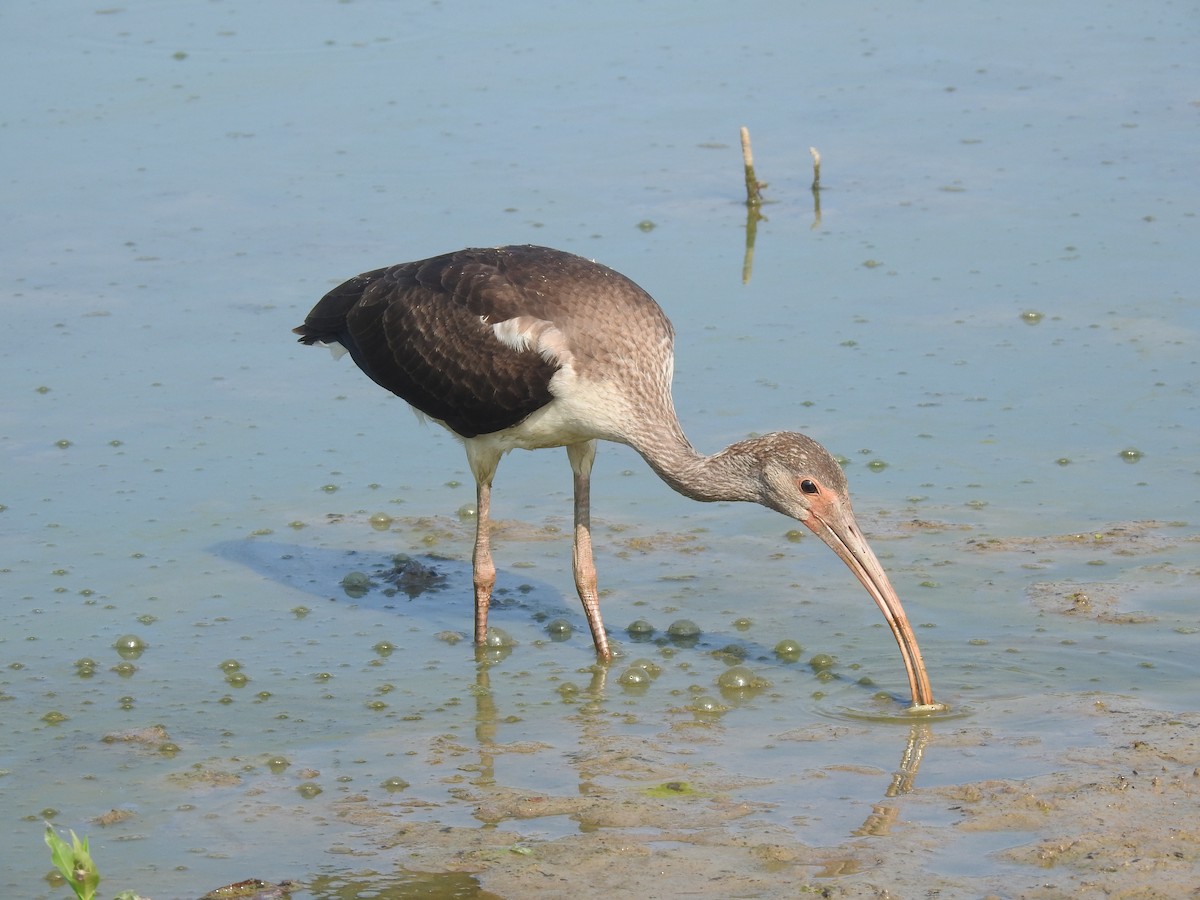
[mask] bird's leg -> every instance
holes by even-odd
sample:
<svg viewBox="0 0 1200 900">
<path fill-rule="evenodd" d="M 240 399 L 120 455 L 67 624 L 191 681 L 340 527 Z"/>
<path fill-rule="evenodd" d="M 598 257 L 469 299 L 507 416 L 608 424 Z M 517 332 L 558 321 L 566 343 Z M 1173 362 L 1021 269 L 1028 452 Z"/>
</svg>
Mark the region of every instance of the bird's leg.
<svg viewBox="0 0 1200 900">
<path fill-rule="evenodd" d="M 584 443 L 569 445 L 567 450 L 573 473 L 574 497 L 574 525 L 573 570 L 578 594 L 583 605 L 598 657 L 602 660 L 608 661 L 613 657 L 601 618 L 598 594 L 598 583 L 593 554 L 590 530 L 590 476 L 596 450 L 595 440 Z"/>
<path fill-rule="evenodd" d="M 491 485 L 490 478 L 477 479 L 477 526 L 473 557 L 473 577 L 475 600 L 475 617 L 474 638 L 476 645 L 484 645 L 487 639 L 487 623 L 490 601 L 496 578 L 496 571 L 491 553 L 489 535 L 489 516 Z"/>
</svg>

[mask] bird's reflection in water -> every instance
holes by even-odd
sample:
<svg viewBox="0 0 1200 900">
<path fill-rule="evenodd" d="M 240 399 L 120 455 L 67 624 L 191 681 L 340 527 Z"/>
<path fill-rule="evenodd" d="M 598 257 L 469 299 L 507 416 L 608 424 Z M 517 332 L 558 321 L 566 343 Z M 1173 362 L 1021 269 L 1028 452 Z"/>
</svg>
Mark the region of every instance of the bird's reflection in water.
<svg viewBox="0 0 1200 900">
<path fill-rule="evenodd" d="M 492 665 L 501 661 L 511 654 L 512 646 L 494 647 L 484 645 L 475 647 L 476 665 L 476 679 L 473 691 L 475 699 L 475 734 L 480 756 L 479 775 L 472 781 L 479 787 L 495 785 L 495 747 L 498 729 L 498 713 L 494 694 L 491 687 L 490 670 Z"/>
<path fill-rule="evenodd" d="M 892 780 L 885 793 L 886 798 L 893 799 L 912 791 L 923 755 L 931 736 L 930 726 L 926 723 L 916 723 L 911 726 L 906 744 L 897 770 L 893 774 Z M 875 836 L 887 834 L 899 813 L 899 807 L 886 801 L 874 805 L 872 812 L 860 827 L 852 833 L 861 836 Z"/>
<path fill-rule="evenodd" d="M 481 790 L 496 789 L 504 793 L 507 788 L 497 783 L 496 757 L 505 753 L 499 731 L 504 718 L 492 685 L 492 668 L 512 654 L 512 646 L 494 647 L 475 647 L 476 662 L 474 731 L 479 761 L 471 784 Z M 861 826 L 850 833 L 857 836 L 880 836 L 888 833 L 899 815 L 900 807 L 893 801 L 912 791 L 926 749 L 933 734 L 927 721 L 910 724 L 897 768 L 884 792 L 884 799 L 875 805 Z M 578 747 L 595 750 L 611 745 L 606 712 L 608 664 L 598 663 L 590 667 L 590 682 L 574 694 L 574 713 L 567 717 L 577 730 Z M 598 797 L 608 792 L 600 780 L 610 773 L 611 754 L 604 752 L 563 753 L 561 758 L 576 768 L 578 797 Z M 578 822 L 581 831 L 591 830 L 588 812 L 573 805 L 549 803 L 545 814 L 567 814 Z M 484 826 L 493 828 L 500 823 L 489 817 Z"/>
</svg>

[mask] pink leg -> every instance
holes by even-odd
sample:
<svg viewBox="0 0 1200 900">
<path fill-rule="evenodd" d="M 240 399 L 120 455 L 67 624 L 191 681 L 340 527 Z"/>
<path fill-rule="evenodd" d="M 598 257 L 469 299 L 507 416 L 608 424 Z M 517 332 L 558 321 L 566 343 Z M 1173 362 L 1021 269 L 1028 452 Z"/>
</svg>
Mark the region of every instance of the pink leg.
<svg viewBox="0 0 1200 900">
<path fill-rule="evenodd" d="M 567 449 L 573 472 L 574 496 L 574 527 L 573 568 L 577 591 L 583 606 L 599 659 L 606 661 L 613 657 L 601 618 L 598 595 L 598 582 L 594 560 L 590 531 L 590 476 L 596 448 L 594 440 L 583 444 L 569 445 Z"/>
<path fill-rule="evenodd" d="M 485 645 L 487 637 L 487 623 L 490 601 L 496 578 L 496 571 L 491 555 L 489 535 L 489 517 L 491 484 L 490 480 L 478 480 L 477 485 L 477 527 L 473 558 L 473 576 L 475 600 L 475 613 L 474 640 L 477 645 Z"/>
</svg>

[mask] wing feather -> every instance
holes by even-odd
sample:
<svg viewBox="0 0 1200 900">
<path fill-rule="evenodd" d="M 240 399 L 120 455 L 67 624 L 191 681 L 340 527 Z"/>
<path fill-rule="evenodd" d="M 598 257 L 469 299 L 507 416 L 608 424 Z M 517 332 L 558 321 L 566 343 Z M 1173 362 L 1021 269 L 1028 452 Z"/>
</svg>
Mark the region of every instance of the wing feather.
<svg viewBox="0 0 1200 900">
<path fill-rule="evenodd" d="M 660 308 L 641 288 L 617 272 L 573 254 L 535 246 L 470 249 L 363 273 L 330 290 L 296 331 L 303 343 L 340 343 L 369 378 L 466 438 L 510 428 L 554 400 L 555 392 L 581 380 L 605 391 L 611 408 L 658 418 L 669 414 L 673 329 Z M 554 378 L 564 368 L 570 378 Z"/>
<path fill-rule="evenodd" d="M 494 432 L 514 425 L 552 400 L 549 383 L 559 366 L 535 352 L 522 351 L 502 342 L 485 320 L 494 313 L 493 300 L 511 309 L 518 299 L 493 266 L 460 262 L 453 255 L 359 274 L 325 295 L 297 331 L 304 343 L 342 343 L 358 366 L 375 382 L 464 437 Z"/>
</svg>

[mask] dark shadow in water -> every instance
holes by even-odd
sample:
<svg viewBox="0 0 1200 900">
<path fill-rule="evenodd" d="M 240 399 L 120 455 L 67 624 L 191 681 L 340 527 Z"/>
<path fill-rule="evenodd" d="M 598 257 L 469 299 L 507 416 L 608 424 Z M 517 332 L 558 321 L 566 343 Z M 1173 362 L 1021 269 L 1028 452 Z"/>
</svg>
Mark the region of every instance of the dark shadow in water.
<svg viewBox="0 0 1200 900">
<path fill-rule="evenodd" d="M 393 555 L 316 547 L 256 539 L 222 541 L 207 548 L 210 553 L 244 567 L 273 582 L 321 599 L 351 603 L 358 607 L 415 616 L 439 629 L 470 632 L 473 589 L 470 563 L 459 560 L 433 556 Z M 497 584 L 491 608 L 496 611 L 523 611 L 537 622 L 556 616 L 573 617 L 559 593 L 547 585 L 502 572 L 497 575 Z"/>
</svg>

